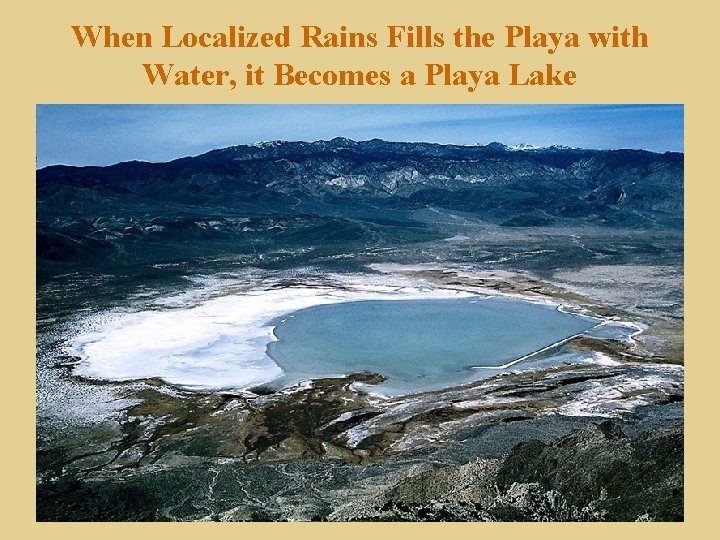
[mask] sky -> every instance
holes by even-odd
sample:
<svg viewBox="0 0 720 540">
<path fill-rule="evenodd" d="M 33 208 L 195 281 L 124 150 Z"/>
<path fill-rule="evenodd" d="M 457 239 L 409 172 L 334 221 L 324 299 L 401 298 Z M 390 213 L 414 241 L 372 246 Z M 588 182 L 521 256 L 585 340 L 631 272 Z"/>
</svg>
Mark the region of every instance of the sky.
<svg viewBox="0 0 720 540">
<path fill-rule="evenodd" d="M 525 143 L 539 146 L 560 145 L 598 149 L 633 148 L 659 152 L 684 150 L 684 113 L 682 105 L 274 105 L 51 105 L 36 107 L 36 148 L 38 169 L 53 164 L 80 165 L 104 165 L 133 160 L 161 162 L 229 146 L 272 140 L 310 141 L 331 139 L 338 136 L 358 140 L 377 138 L 393 141 L 422 141 L 449 144 L 485 144 L 496 141 L 509 145 Z"/>
</svg>

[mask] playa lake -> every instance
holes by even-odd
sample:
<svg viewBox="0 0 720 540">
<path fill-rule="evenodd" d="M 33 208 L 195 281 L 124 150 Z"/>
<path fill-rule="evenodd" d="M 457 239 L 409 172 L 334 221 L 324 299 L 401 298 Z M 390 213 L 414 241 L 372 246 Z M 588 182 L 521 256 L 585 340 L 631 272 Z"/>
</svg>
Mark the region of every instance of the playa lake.
<svg viewBox="0 0 720 540">
<path fill-rule="evenodd" d="M 597 327 L 602 320 L 563 311 L 557 304 L 533 302 L 505 297 L 495 297 L 450 290 L 364 284 L 337 288 L 291 287 L 249 291 L 242 294 L 214 297 L 197 302 L 189 298 L 168 298 L 166 306 L 145 306 L 129 312 L 104 314 L 88 324 L 74 340 L 74 351 L 82 360 L 75 370 L 78 375 L 107 380 L 130 380 L 156 377 L 185 388 L 200 390 L 240 389 L 262 386 L 277 390 L 308 380 L 365 372 L 380 373 L 386 380 L 368 390 L 386 395 L 400 395 L 449 387 L 497 374 L 501 370 L 529 367 L 530 361 L 521 359 L 554 344 Z M 552 354 L 544 363 L 555 364 Z"/>
<path fill-rule="evenodd" d="M 268 345 L 268 354 L 284 371 L 284 380 L 292 381 L 366 371 L 382 374 L 388 380 L 377 388 L 384 394 L 403 394 L 452 386 L 497 373 L 527 355 L 595 327 L 600 322 L 596 319 L 564 312 L 554 305 L 504 298 L 474 296 L 466 298 L 358 301 L 310 307 L 272 321 L 276 340 Z"/>
</svg>

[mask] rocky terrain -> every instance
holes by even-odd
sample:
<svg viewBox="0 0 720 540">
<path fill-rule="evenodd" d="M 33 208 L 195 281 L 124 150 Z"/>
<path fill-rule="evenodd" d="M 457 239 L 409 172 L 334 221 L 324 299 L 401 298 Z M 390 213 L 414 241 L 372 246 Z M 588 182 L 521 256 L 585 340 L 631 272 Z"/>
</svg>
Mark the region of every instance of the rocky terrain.
<svg viewBox="0 0 720 540">
<path fill-rule="evenodd" d="M 212 520 L 677 521 L 683 519 L 683 155 L 628 150 L 602 151 L 561 148 L 514 150 L 496 143 L 471 147 L 338 139 L 309 143 L 278 142 L 228 148 L 167 163 L 123 163 L 108 167 L 48 167 L 37 172 L 37 520 Z M 198 287 L 196 280 L 219 276 L 233 284 L 223 295 L 259 284 L 278 287 L 329 281 L 329 274 L 403 275 L 438 287 L 552 300 L 609 320 L 630 321 L 642 330 L 628 342 L 610 337 L 578 337 L 560 345 L 547 354 L 585 354 L 589 361 L 513 370 L 460 387 L 388 399 L 367 392 L 382 376 L 370 372 L 308 382 L 286 389 L 264 387 L 218 392 L 192 392 L 156 379 L 115 382 L 78 378 L 67 344 L 88 315 L 133 308 Z"/>
</svg>

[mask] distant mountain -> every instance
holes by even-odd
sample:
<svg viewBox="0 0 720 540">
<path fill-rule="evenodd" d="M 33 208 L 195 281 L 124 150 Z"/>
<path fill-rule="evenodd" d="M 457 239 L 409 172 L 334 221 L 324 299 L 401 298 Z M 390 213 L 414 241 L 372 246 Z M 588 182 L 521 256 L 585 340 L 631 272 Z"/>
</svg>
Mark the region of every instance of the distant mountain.
<svg viewBox="0 0 720 540">
<path fill-rule="evenodd" d="M 683 153 L 660 154 L 639 150 L 591 150 L 562 147 L 508 147 L 499 143 L 469 146 L 336 138 L 329 141 L 303 142 L 276 141 L 229 147 L 164 163 L 127 162 L 105 167 L 50 166 L 37 171 L 37 241 L 39 261 L 69 262 L 108 257 L 132 259 L 166 255 L 180 244 L 187 255 L 271 245 L 276 248 L 315 244 L 422 241 L 447 236 L 449 231 L 436 229 L 427 219 L 416 220 L 417 211 L 429 208 L 445 213 L 458 213 L 506 228 L 595 226 L 613 228 L 682 230 L 683 224 Z"/>
</svg>

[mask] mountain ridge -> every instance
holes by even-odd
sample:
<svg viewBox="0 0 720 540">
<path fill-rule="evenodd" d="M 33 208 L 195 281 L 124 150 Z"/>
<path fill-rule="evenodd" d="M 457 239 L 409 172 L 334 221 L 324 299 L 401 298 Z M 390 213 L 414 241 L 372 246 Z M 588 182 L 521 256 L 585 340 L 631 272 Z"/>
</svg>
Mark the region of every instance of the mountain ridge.
<svg viewBox="0 0 720 540">
<path fill-rule="evenodd" d="M 373 243 L 393 245 L 436 240 L 464 233 L 462 220 L 506 228 L 583 228 L 592 227 L 681 231 L 683 226 L 683 182 L 684 154 L 629 150 L 591 150 L 572 148 L 514 149 L 494 142 L 482 147 L 336 138 L 328 141 L 286 142 L 232 146 L 160 163 L 133 161 L 101 167 L 50 166 L 36 171 L 38 258 L 65 261 L 112 256 L 130 260 L 147 260 L 147 252 L 172 250 L 204 254 L 227 253 L 265 245 L 277 249 L 313 248 L 340 243 L 343 250 L 361 250 Z"/>
<path fill-rule="evenodd" d="M 306 145 L 329 148 L 339 144 L 349 144 L 355 148 L 364 146 L 368 147 L 372 144 L 395 145 L 412 145 L 417 147 L 436 148 L 468 149 L 485 151 L 528 152 L 566 151 L 593 152 L 599 153 L 608 152 L 637 152 L 660 155 L 673 155 L 684 156 L 684 152 L 668 151 L 660 152 L 639 148 L 623 148 L 603 149 L 587 148 L 553 144 L 548 146 L 536 145 L 525 143 L 510 145 L 497 141 L 486 143 L 459 144 L 416 141 L 388 141 L 377 138 L 362 140 L 355 140 L 343 137 L 335 137 L 331 139 L 323 139 L 312 141 L 292 141 L 280 139 L 233 145 L 213 149 L 194 155 L 181 156 L 167 161 L 152 161 L 132 159 L 106 165 L 82 165 L 52 164 L 37 169 L 37 171 L 58 168 L 102 168 L 128 164 L 158 164 L 169 163 L 202 157 L 211 154 L 242 149 L 260 149 L 265 150 L 293 145 Z"/>
</svg>

